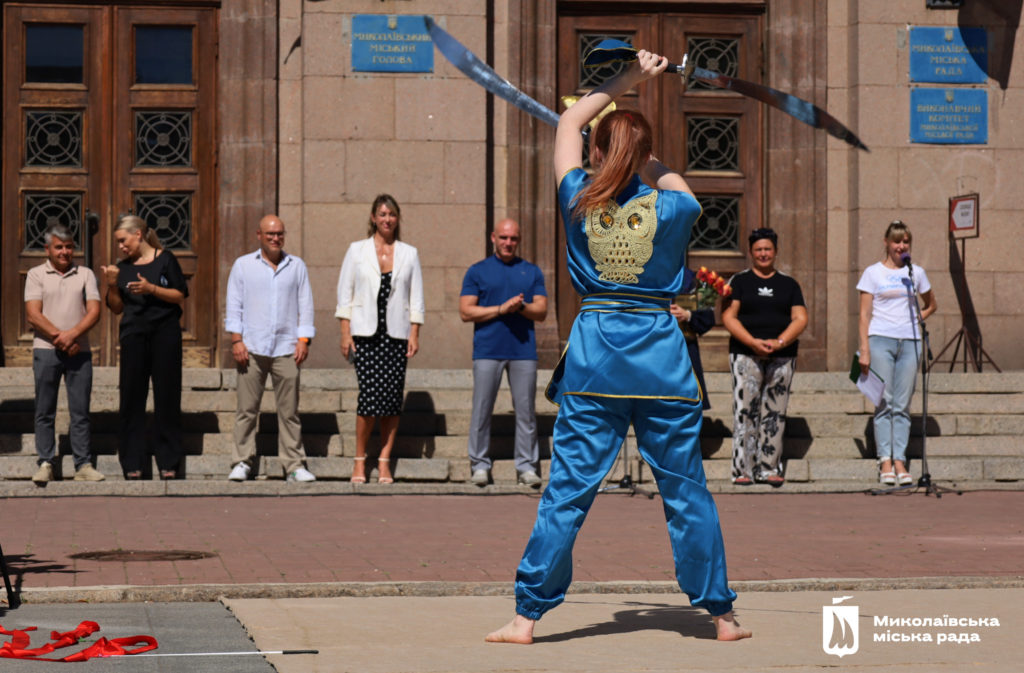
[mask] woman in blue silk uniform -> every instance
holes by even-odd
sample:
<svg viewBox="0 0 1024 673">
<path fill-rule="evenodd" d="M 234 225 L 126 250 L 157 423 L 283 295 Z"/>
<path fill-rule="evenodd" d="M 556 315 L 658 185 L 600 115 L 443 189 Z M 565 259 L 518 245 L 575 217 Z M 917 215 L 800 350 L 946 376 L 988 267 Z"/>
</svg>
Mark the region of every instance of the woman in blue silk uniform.
<svg viewBox="0 0 1024 673">
<path fill-rule="evenodd" d="M 637 112 L 616 111 L 603 118 L 592 136 L 590 159 L 597 172 L 591 177 L 580 167 L 583 148 L 581 130 L 616 97 L 666 70 L 668 59 L 640 50 L 637 62 L 574 104 L 561 116 L 556 134 L 554 159 L 572 282 L 584 300 L 565 351 L 548 388 L 548 398 L 561 406 L 555 423 L 549 483 L 541 499 L 535 526 L 516 575 L 516 615 L 510 623 L 486 637 L 491 642 L 532 643 L 535 620 L 563 601 L 572 576 L 571 547 L 604 477 L 610 469 L 631 423 L 634 427 L 640 452 L 652 470 L 662 495 L 679 585 L 694 604 L 710 611 L 720 640 L 737 640 L 751 635 L 732 618 L 733 593 L 728 586 L 723 542 L 716 507 L 706 487 L 699 445 L 702 394 L 687 356 L 683 335 L 668 307 L 683 286 L 686 250 L 692 225 L 702 211 L 682 177 L 653 158 L 650 124 Z"/>
</svg>

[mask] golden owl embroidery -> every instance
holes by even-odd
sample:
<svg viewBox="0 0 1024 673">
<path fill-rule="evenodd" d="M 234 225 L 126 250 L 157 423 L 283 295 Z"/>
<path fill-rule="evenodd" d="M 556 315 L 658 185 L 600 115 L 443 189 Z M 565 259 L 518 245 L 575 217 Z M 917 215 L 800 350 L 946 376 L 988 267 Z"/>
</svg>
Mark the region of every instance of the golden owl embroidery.
<svg viewBox="0 0 1024 673">
<path fill-rule="evenodd" d="M 620 207 L 614 201 L 609 206 L 595 209 L 588 213 L 586 230 L 589 252 L 596 265 L 600 280 L 629 284 L 637 284 L 642 273 L 653 252 L 653 239 L 657 229 L 656 204 L 658 193 L 653 191 L 646 195 L 632 200 Z"/>
</svg>

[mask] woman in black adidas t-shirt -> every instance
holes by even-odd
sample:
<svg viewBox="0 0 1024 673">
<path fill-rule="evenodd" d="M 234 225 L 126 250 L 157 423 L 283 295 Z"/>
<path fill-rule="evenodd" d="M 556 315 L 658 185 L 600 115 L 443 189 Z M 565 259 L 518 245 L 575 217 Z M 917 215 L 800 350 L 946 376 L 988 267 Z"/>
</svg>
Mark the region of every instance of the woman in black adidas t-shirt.
<svg viewBox="0 0 1024 673">
<path fill-rule="evenodd" d="M 807 326 L 808 317 L 800 286 L 793 278 L 777 270 L 774 265 L 777 251 L 777 235 L 771 228 L 753 230 L 749 238 L 752 267 L 734 275 L 729 282 L 733 293 L 722 314 L 723 324 L 730 333 L 730 365 L 733 381 L 734 403 L 734 424 L 732 481 L 739 486 L 757 482 L 780 486 L 784 483 L 781 462 L 787 403 L 797 355 L 797 338 Z"/>
</svg>

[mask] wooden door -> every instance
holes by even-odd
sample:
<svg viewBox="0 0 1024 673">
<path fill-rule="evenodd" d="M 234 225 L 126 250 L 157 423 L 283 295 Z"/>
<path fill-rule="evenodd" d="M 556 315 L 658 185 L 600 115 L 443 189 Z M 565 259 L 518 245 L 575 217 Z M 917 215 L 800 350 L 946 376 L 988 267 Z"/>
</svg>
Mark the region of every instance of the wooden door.
<svg viewBox="0 0 1024 673">
<path fill-rule="evenodd" d="M 652 14 L 627 15 L 559 16 L 558 67 L 558 96 L 579 96 L 597 87 L 604 81 L 622 70 L 622 65 L 610 65 L 599 68 L 584 68 L 582 64 L 584 56 L 603 39 L 614 38 L 636 45 L 653 44 L 658 20 Z M 572 285 L 567 273 L 566 244 L 563 226 L 556 226 L 557 265 L 556 274 L 557 296 L 556 304 L 559 338 L 563 346 L 568 339 L 572 324 L 580 308 L 581 300 Z M 648 82 L 641 85 L 644 90 L 633 90 L 616 100 L 616 109 L 631 109 L 640 111 L 649 119 L 654 119 L 658 101 L 657 82 Z M 589 160 L 584 156 L 583 165 L 589 169 Z M 560 101 L 558 110 L 560 114 L 564 109 Z M 589 151 L 589 145 L 585 145 L 584 152 Z"/>
<path fill-rule="evenodd" d="M 762 105 L 753 99 L 694 80 L 685 87 L 680 77 L 662 77 L 661 120 L 662 151 L 668 165 L 680 170 L 702 205 L 703 215 L 695 225 L 690 245 L 689 264 L 694 268 L 705 266 L 728 276 L 746 267 L 747 233 L 761 226 L 763 219 L 762 188 Z M 685 52 L 698 66 L 749 81 L 760 82 L 762 78 L 760 23 L 758 16 L 670 15 L 663 18 L 661 45 L 677 45 L 676 61 Z"/>
<path fill-rule="evenodd" d="M 734 93 L 692 83 L 685 89 L 680 77 L 665 75 L 620 98 L 617 105 L 642 111 L 655 127 L 654 151 L 666 164 L 682 173 L 703 207 L 703 215 L 695 225 L 690 247 L 690 267 L 706 266 L 728 275 L 745 267 L 745 236 L 763 222 L 762 111 L 758 103 Z M 763 15 L 758 11 L 740 13 L 723 8 L 720 13 L 707 13 L 706 3 L 693 13 L 588 14 L 580 12 L 559 16 L 558 41 L 559 55 L 558 94 L 579 94 L 593 88 L 618 71 L 618 66 L 586 71 L 579 65 L 590 47 L 607 37 L 614 37 L 668 56 L 676 64 L 685 52 L 702 67 L 759 83 L 762 78 Z M 559 335 L 564 344 L 580 303 L 565 272 L 565 243 L 559 226 L 557 287 Z M 709 370 L 724 368 L 725 330 L 717 329 L 701 342 Z"/>
<path fill-rule="evenodd" d="M 78 264 L 87 264 L 89 252 L 96 253 L 86 214 L 106 214 L 110 184 L 109 163 L 103 149 L 108 122 L 103 97 L 110 87 L 102 45 L 109 40 L 101 8 L 4 6 L 3 154 L 2 313 L 5 365 L 31 365 L 31 332 L 24 315 L 24 285 L 28 269 L 45 261 L 43 234 L 52 223 L 66 224 L 75 233 Z M 105 228 L 97 237 L 109 236 L 109 217 L 88 218 Z M 107 258 L 102 254 L 90 261 L 93 267 Z M 91 334 L 95 346 L 98 330 Z"/>
<path fill-rule="evenodd" d="M 185 367 L 207 367 L 215 364 L 218 305 L 216 298 L 216 126 L 215 122 L 216 54 L 216 14 L 210 9 L 145 9 L 115 8 L 114 86 L 120 92 L 113 102 L 113 169 L 112 200 L 118 213 L 129 212 L 141 216 L 177 258 L 189 282 L 190 297 L 186 300 L 182 322 Z"/>
<path fill-rule="evenodd" d="M 4 5 L 3 135 L 2 330 L 6 366 L 31 363 L 31 335 L 24 317 L 23 293 L 26 270 L 45 261 L 43 234 L 52 223 L 66 224 L 75 232 L 79 262 L 97 270 L 117 259 L 112 230 L 120 214 L 131 212 L 142 216 L 180 261 L 189 281 L 190 293 L 182 323 L 186 366 L 211 366 L 217 331 L 216 264 L 216 9 L 138 8 L 122 5 L 68 6 L 9 4 Z M 90 335 L 97 364 L 117 363 L 117 317 L 103 310 L 100 324 Z"/>
</svg>

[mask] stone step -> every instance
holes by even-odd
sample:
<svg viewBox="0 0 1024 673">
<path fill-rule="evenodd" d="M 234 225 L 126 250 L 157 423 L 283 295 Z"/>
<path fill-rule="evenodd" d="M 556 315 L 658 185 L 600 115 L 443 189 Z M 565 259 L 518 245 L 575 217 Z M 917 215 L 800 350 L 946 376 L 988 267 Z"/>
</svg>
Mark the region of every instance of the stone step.
<svg viewBox="0 0 1024 673">
<path fill-rule="evenodd" d="M 929 460 L 929 470 L 933 481 L 1010 483 L 1024 482 L 1024 457 L 949 458 L 937 457 Z M 871 459 L 807 458 L 787 460 L 785 471 L 786 481 L 798 483 L 815 482 L 829 483 L 846 482 L 869 488 L 877 484 L 877 463 Z M 436 459 L 398 459 L 394 462 L 393 473 L 397 481 L 466 483 L 471 473 L 467 460 Z M 231 466 L 228 459 L 211 456 L 191 456 L 186 459 L 182 474 L 189 480 L 225 480 Z M 307 462 L 309 469 L 322 481 L 347 480 L 351 474 L 353 462 L 349 457 L 311 457 Z M 6 480 L 29 480 L 36 469 L 36 462 L 32 456 L 0 457 L 0 464 Z M 709 483 L 727 483 L 731 481 L 731 462 L 723 460 L 704 460 L 704 469 Z M 512 460 L 496 460 L 491 474 L 495 483 L 514 483 L 517 477 Z M 100 456 L 96 467 L 112 481 L 122 480 L 120 467 L 114 456 Z M 270 479 L 282 479 L 284 474 L 280 463 L 274 456 L 261 459 L 259 473 Z M 630 463 L 630 471 L 641 484 L 652 482 L 650 469 L 633 457 Z M 65 481 L 73 477 L 73 462 L 67 457 L 61 461 L 59 473 Z M 614 480 L 623 473 L 623 462 L 617 461 L 607 478 Z M 916 477 L 920 475 L 920 462 L 911 460 L 909 468 Z M 542 461 L 541 473 L 546 476 L 549 470 L 549 461 Z M 371 469 L 370 478 L 375 481 L 376 471 Z"/>
<path fill-rule="evenodd" d="M 929 471 L 933 481 L 967 481 L 1024 482 L 1024 457 L 960 458 L 929 458 Z M 786 461 L 785 474 L 787 481 L 802 482 L 826 482 L 849 481 L 863 482 L 870 486 L 877 483 L 877 462 L 873 459 L 806 458 Z M 731 464 L 726 461 L 705 460 L 704 465 L 708 480 L 729 480 L 731 475 Z M 911 460 L 908 467 L 916 478 L 920 476 L 920 462 Z"/>
<path fill-rule="evenodd" d="M 929 389 L 931 393 L 981 394 L 1024 393 L 1024 372 L 951 373 L 935 371 L 929 375 Z M 409 368 L 406 379 L 407 388 L 419 390 L 472 389 L 472 371 L 468 369 L 444 370 Z M 353 369 L 346 364 L 339 368 L 325 369 L 303 369 L 301 383 L 303 389 L 341 390 L 356 390 L 357 384 Z M 793 392 L 847 392 L 853 389 L 846 372 L 805 372 L 797 371 L 792 386 Z M 234 369 L 205 369 L 185 368 L 183 372 L 183 388 L 198 390 L 233 389 L 235 385 L 236 373 Z M 33 385 L 33 375 L 30 367 L 0 367 L 0 389 L 19 386 L 31 389 Z M 94 367 L 94 388 L 116 388 L 118 383 L 118 369 L 114 367 Z M 723 393 L 731 392 L 731 376 L 725 372 L 707 372 L 705 376 L 709 391 Z M 539 370 L 538 385 L 542 389 L 550 378 L 551 370 Z"/>
<path fill-rule="evenodd" d="M 929 437 L 926 446 L 929 457 L 1024 457 L 1024 444 L 1015 436 Z M 847 459 L 872 458 L 876 455 L 874 443 L 861 438 L 837 437 L 801 438 L 794 437 L 785 439 L 783 450 L 784 459 L 828 458 Z M 392 452 L 395 457 L 414 459 L 440 459 L 462 460 L 466 458 L 468 441 L 466 436 L 398 435 Z M 353 433 L 335 434 L 303 433 L 303 441 L 307 455 L 311 457 L 352 457 L 355 453 L 355 437 Z M 235 438 L 229 433 L 183 434 L 183 445 L 187 456 L 208 456 L 221 460 L 230 460 Z M 0 456 L 35 456 L 34 436 L 29 434 L 0 434 Z M 732 453 L 732 437 L 702 437 L 701 447 L 704 459 L 730 461 Z M 514 454 L 514 436 L 510 433 L 506 435 L 492 435 L 490 453 L 495 460 L 510 460 Z M 93 434 L 92 450 L 99 456 L 116 455 L 119 446 L 116 434 Z M 274 433 L 259 433 L 256 437 L 258 455 L 272 457 L 278 454 L 278 435 Z M 912 437 L 908 447 L 908 456 L 913 459 L 921 457 L 923 443 L 919 437 Z M 541 458 L 548 459 L 551 454 L 551 436 L 541 436 L 538 441 Z M 58 450 L 62 456 L 71 456 L 67 435 L 58 437 Z M 628 449 L 636 455 L 636 438 L 630 435 L 625 442 Z M 373 436 L 369 448 L 371 455 L 379 446 L 379 437 Z"/>
<path fill-rule="evenodd" d="M 1018 436 L 1024 434 L 1024 415 L 1010 414 L 929 414 L 928 436 L 986 436 L 991 435 Z M 794 438 L 865 437 L 873 433 L 870 415 L 837 413 L 833 414 L 791 414 L 787 420 L 785 436 Z M 467 436 L 470 428 L 470 410 L 403 411 L 398 431 L 400 435 L 434 435 Z M 312 434 L 353 434 L 355 427 L 354 411 L 302 411 L 300 415 L 304 432 Z M 196 411 L 184 410 L 183 426 L 193 433 L 229 433 L 234 430 L 235 411 Z M 729 437 L 732 433 L 732 412 L 713 409 L 705 413 L 702 437 Z M 29 410 L 0 411 L 0 428 L 9 433 L 29 434 L 34 431 L 33 411 Z M 120 426 L 120 415 L 115 411 L 95 411 L 91 414 L 93 431 L 97 433 L 115 433 Z M 514 416 L 511 410 L 493 414 L 492 434 L 498 436 L 514 434 Z M 541 436 L 549 436 L 552 432 L 557 409 L 537 413 L 538 431 Z M 272 433 L 277 431 L 277 418 L 272 408 L 261 413 L 258 430 L 263 433 Z M 59 406 L 54 424 L 59 434 L 66 433 L 69 422 L 67 410 Z M 920 416 L 912 415 L 911 436 L 920 436 Z"/>
<path fill-rule="evenodd" d="M 190 412 L 216 411 L 234 411 L 237 405 L 235 392 L 226 390 L 186 390 L 182 391 L 181 402 L 182 410 Z M 300 412 L 336 412 L 347 407 L 339 406 L 339 391 L 309 390 L 300 395 Z M 0 390 L 0 404 L 5 412 L 34 410 L 34 389 L 20 389 L 8 388 Z M 120 403 L 119 393 L 116 389 L 104 388 L 94 388 L 91 397 L 90 411 L 97 413 L 108 412 L 118 412 Z M 261 411 L 271 412 L 276 410 L 273 393 L 268 391 L 261 400 Z M 66 392 L 62 389 L 58 397 L 58 409 L 67 409 Z M 147 398 L 147 410 L 153 410 L 153 397 L 150 393 Z M 353 398 L 350 409 L 355 409 L 354 396 Z"/>
<path fill-rule="evenodd" d="M 1024 392 L 1008 393 L 973 393 L 952 392 L 929 395 L 929 415 L 963 414 L 978 415 L 1024 414 Z M 789 397 L 788 412 L 790 416 L 832 414 L 871 415 L 873 406 L 855 390 L 822 392 L 793 392 Z M 472 407 L 472 388 L 417 389 L 407 386 L 404 407 L 405 411 L 428 412 L 466 411 Z M 359 392 L 353 389 L 335 390 L 310 388 L 300 394 L 300 412 L 355 411 Z M 198 390 L 185 388 L 182 393 L 182 408 L 186 411 L 233 411 L 236 406 L 236 394 L 232 389 Z M 0 387 L 0 408 L 4 414 L 17 411 L 32 411 L 34 407 L 34 391 L 32 387 Z M 93 389 L 91 407 L 94 412 L 116 412 L 120 406 L 117 388 L 97 388 Z M 729 414 L 732 408 L 732 393 L 711 391 L 708 395 L 714 413 Z M 506 386 L 498 394 L 495 406 L 496 413 L 512 412 L 511 396 Z M 535 400 L 537 413 L 557 413 L 557 406 L 548 401 L 539 387 Z M 261 402 L 261 411 L 275 410 L 273 393 L 268 391 Z M 923 396 L 917 392 L 910 407 L 914 413 L 921 413 Z M 66 398 L 63 389 L 58 397 L 58 408 L 66 408 Z M 147 408 L 152 408 L 152 394 L 147 399 Z"/>
<path fill-rule="evenodd" d="M 433 482 L 450 480 L 451 463 L 447 460 L 413 459 L 397 459 L 394 463 L 393 474 L 397 480 Z M 184 467 L 180 474 L 185 479 L 222 479 L 226 481 L 232 466 L 229 456 L 204 456 L 186 456 Z M 353 462 L 352 458 L 332 457 L 307 457 L 307 466 L 320 480 L 347 480 L 352 473 Z M 38 467 L 34 456 L 0 456 L 0 471 L 6 480 L 21 480 L 30 479 Z M 116 455 L 99 455 L 96 468 L 110 480 L 124 480 Z M 259 463 L 259 473 L 263 478 L 284 479 L 283 467 L 276 456 L 261 456 Z M 74 475 L 74 466 L 71 457 L 62 457 L 58 477 L 70 481 Z M 149 478 L 156 473 L 155 461 L 144 476 Z M 375 479 L 377 474 L 375 469 L 370 475 Z M 514 468 L 510 481 L 515 481 Z"/>
<path fill-rule="evenodd" d="M 1024 483 L 1024 373 L 956 374 L 932 374 L 930 383 L 927 450 L 932 477 L 992 485 Z M 784 450 L 788 481 L 803 484 L 837 485 L 842 488 L 871 487 L 877 479 L 871 405 L 858 393 L 844 373 L 797 373 L 790 401 Z M 406 398 L 395 449 L 395 477 L 404 482 L 465 484 L 470 476 L 466 451 L 472 393 L 471 370 L 408 370 Z M 310 468 L 324 480 L 346 480 L 352 467 L 357 386 L 352 368 L 303 371 L 300 410 Z M 226 479 L 234 439 L 235 370 L 187 370 L 183 371 L 183 420 L 187 480 L 214 481 Z M 26 480 L 35 472 L 33 421 L 34 391 L 30 368 L 0 368 L 0 478 Z M 719 372 L 707 374 L 711 405 L 702 430 L 702 450 L 709 481 L 718 489 L 730 490 L 732 406 L 731 376 Z M 103 472 L 119 476 L 117 432 L 120 424 L 116 368 L 95 368 L 93 398 L 93 442 Z M 502 383 L 492 424 L 492 454 L 495 459 L 495 484 L 514 485 L 513 444 L 514 418 L 507 384 Z M 264 471 L 273 480 L 282 476 L 277 454 L 277 428 L 273 392 L 264 395 L 257 444 Z M 546 465 L 557 408 L 542 396 L 550 372 L 539 372 L 537 406 L 541 453 Z M 922 397 L 919 392 L 914 398 L 909 456 L 917 464 L 922 448 L 920 416 Z M 63 465 L 72 469 L 66 433 L 68 418 L 62 390 L 56 422 Z M 638 459 L 632 434 L 626 440 L 637 471 L 651 473 Z M 379 438 L 371 440 L 370 454 L 377 449 Z"/>
</svg>

